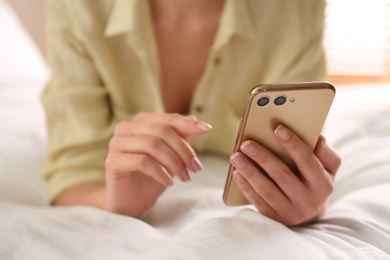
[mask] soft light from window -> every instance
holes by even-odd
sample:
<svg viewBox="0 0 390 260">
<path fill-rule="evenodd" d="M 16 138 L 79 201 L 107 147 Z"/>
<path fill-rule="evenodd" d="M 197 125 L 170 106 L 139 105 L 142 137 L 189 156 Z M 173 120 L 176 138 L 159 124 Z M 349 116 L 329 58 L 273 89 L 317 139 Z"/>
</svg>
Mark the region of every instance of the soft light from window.
<svg viewBox="0 0 390 260">
<path fill-rule="evenodd" d="M 390 75 L 390 0 L 375 0 L 371 1 L 365 0 L 327 0 L 328 4 L 326 11 L 325 49 L 327 49 L 328 67 L 328 73 L 331 75 L 347 75 L 370 76 L 381 76 L 385 77 Z"/>
</svg>

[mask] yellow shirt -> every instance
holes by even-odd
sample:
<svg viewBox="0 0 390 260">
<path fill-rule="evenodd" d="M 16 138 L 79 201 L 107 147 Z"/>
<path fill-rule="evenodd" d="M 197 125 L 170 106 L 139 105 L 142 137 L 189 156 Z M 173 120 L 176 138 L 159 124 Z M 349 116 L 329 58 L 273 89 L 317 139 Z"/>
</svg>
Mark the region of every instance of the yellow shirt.
<svg viewBox="0 0 390 260">
<path fill-rule="evenodd" d="M 160 90 L 160 75 L 157 50 L 148 0 L 48 0 L 48 18 L 49 62 L 53 75 L 42 95 L 42 101 L 46 110 L 49 139 L 49 152 L 43 175 L 49 182 L 50 201 L 67 188 L 80 183 L 104 181 L 104 165 L 110 139 L 117 123 L 122 120 L 128 120 L 141 111 L 164 112 Z M 325 75 L 325 61 L 322 41 L 325 0 L 226 0 L 217 32 L 204 72 L 196 87 L 190 106 L 190 114 L 211 124 L 213 128 L 207 135 L 193 138 L 192 145 L 199 152 L 212 152 L 227 156 L 232 152 L 239 122 L 248 92 L 255 84 L 322 80 Z"/>
</svg>

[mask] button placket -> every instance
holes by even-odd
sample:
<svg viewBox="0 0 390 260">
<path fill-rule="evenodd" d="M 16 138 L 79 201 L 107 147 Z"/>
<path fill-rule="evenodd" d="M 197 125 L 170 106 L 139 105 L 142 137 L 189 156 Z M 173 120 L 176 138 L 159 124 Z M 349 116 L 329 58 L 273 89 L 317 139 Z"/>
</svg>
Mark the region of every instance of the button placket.
<svg viewBox="0 0 390 260">
<path fill-rule="evenodd" d="M 196 105 L 195 108 L 195 112 L 197 113 L 201 113 L 203 111 L 203 107 L 200 105 Z"/>
<path fill-rule="evenodd" d="M 221 62 L 221 57 L 220 56 L 216 56 L 213 60 L 213 64 L 216 66 L 218 66 Z"/>
</svg>

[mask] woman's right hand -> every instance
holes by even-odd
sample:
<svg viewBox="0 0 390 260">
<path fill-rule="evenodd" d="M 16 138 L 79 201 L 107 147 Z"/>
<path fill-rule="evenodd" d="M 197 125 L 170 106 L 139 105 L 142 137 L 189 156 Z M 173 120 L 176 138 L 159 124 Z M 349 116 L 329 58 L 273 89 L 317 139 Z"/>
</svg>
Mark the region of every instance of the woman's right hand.
<svg viewBox="0 0 390 260">
<path fill-rule="evenodd" d="M 189 143 L 189 139 L 194 135 L 203 135 L 212 127 L 204 122 L 198 120 L 192 116 L 183 116 L 176 114 L 164 114 L 140 113 L 130 121 L 124 121 L 118 124 L 109 145 L 109 150 L 106 162 L 106 180 L 104 208 L 110 211 L 126 215 L 137 216 L 153 205 L 160 194 L 164 191 L 167 186 L 172 186 L 174 176 L 185 182 L 191 179 L 188 170 L 195 172 L 202 170 L 201 163 Z"/>
</svg>

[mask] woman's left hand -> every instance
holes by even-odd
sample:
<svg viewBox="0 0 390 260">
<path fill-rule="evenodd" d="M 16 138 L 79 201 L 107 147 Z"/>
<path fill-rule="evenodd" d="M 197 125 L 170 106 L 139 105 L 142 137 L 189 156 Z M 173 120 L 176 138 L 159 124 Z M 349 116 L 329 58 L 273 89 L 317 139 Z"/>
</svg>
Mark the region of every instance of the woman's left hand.
<svg viewBox="0 0 390 260">
<path fill-rule="evenodd" d="M 329 196 L 332 192 L 335 175 L 341 163 L 340 157 L 335 150 L 326 144 L 325 138 L 321 135 L 313 152 L 308 146 L 291 131 L 285 127 L 280 125 L 275 131 L 275 137 L 278 142 L 294 161 L 299 171 L 299 177 L 282 161 L 276 156 L 264 147 L 253 141 L 246 141 L 241 144 L 241 152 L 233 153 L 230 160 L 236 168 L 233 173 L 235 179 L 238 185 L 248 200 L 263 214 L 287 226 L 293 226 L 311 222 L 319 219 L 325 214 Z M 262 172 L 253 162 L 257 163 L 266 173 Z"/>
</svg>

